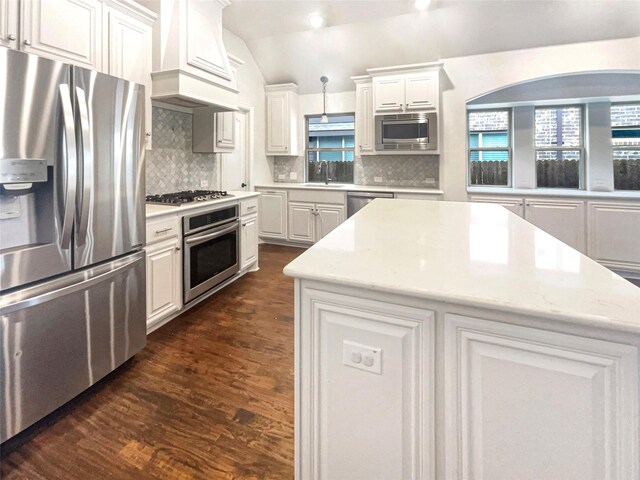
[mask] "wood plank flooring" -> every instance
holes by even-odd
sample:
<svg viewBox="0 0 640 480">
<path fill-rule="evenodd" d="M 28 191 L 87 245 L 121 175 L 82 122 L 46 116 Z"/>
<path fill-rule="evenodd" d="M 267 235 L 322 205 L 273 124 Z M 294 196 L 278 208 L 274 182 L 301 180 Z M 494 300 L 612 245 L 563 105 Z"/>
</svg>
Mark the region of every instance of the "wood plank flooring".
<svg viewBox="0 0 640 480">
<path fill-rule="evenodd" d="M 146 348 L 121 368 L 37 425 L 2 445 L 1 475 L 2 479 L 149 479 L 153 478 L 196 479 L 293 479 L 293 280 L 282 275 L 282 268 L 303 251 L 295 248 L 260 245 L 260 271 L 249 274 L 150 335 Z"/>
</svg>

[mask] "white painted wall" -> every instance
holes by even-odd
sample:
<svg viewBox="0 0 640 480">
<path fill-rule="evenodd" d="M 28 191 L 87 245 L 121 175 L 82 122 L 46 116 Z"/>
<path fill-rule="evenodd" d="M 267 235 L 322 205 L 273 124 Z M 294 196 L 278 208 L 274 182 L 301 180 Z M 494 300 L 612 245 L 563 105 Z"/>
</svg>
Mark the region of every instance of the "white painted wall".
<svg viewBox="0 0 640 480">
<path fill-rule="evenodd" d="M 266 107 L 264 86 L 265 82 L 262 74 L 244 41 L 228 30 L 223 29 L 223 42 L 228 53 L 241 59 L 246 63 L 239 67 L 238 76 L 239 103 L 254 106 L 254 138 L 253 161 L 251 168 L 251 185 L 273 182 L 273 161 L 265 155 L 266 127 Z"/>
<path fill-rule="evenodd" d="M 440 184 L 445 193 L 445 200 L 466 201 L 466 122 L 465 105 L 466 101 L 488 91 L 529 79 L 572 72 L 614 69 L 640 69 L 640 36 L 636 38 L 574 44 L 443 59 L 445 73 L 442 84 L 442 114 L 441 118 L 444 134 L 444 145 L 441 166 Z"/>
</svg>

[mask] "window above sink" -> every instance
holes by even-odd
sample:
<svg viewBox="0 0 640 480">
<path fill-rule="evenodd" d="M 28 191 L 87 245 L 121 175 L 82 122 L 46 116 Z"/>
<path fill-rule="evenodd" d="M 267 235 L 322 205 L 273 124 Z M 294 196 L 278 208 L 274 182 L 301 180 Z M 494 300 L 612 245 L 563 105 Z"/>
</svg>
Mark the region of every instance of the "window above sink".
<svg viewBox="0 0 640 480">
<path fill-rule="evenodd" d="M 333 187 L 337 187 L 334 182 L 340 184 L 353 183 L 354 175 L 354 127 L 355 117 L 353 113 L 329 114 L 327 123 L 322 123 L 321 115 L 310 115 L 306 117 L 306 181 L 308 186 L 318 186 L 328 183 Z"/>
</svg>

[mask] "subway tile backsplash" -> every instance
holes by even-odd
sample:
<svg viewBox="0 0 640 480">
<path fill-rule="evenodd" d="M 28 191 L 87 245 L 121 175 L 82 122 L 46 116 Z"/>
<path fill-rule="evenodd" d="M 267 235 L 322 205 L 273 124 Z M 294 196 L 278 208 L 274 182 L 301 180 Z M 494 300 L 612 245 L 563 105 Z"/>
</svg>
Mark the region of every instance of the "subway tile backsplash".
<svg viewBox="0 0 640 480">
<path fill-rule="evenodd" d="M 439 157 L 431 155 L 372 155 L 356 157 L 354 167 L 354 183 L 360 185 L 370 185 L 408 187 L 439 188 Z M 287 183 L 304 182 L 305 162 L 305 156 L 298 157 L 274 157 L 274 181 Z M 297 180 L 290 180 L 290 172 L 297 172 Z M 433 178 L 435 183 L 427 183 L 426 178 Z M 376 177 L 382 178 L 382 182 L 376 182 Z M 279 177 L 284 174 L 284 179 Z"/>
<path fill-rule="evenodd" d="M 217 160 L 215 154 L 201 154 L 192 152 L 192 115 L 185 113 L 156 107 L 152 107 L 153 149 L 146 152 L 146 194 L 166 193 L 184 190 L 200 189 L 202 179 L 209 183 L 207 189 L 215 189 L 217 185 Z"/>
</svg>

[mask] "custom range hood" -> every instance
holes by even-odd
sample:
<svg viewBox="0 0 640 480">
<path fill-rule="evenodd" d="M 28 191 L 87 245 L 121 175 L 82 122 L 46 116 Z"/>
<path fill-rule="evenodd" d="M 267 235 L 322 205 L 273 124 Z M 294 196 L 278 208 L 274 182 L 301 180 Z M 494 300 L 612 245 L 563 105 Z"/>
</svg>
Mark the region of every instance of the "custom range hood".
<svg viewBox="0 0 640 480">
<path fill-rule="evenodd" d="M 152 79 L 152 100 L 188 108 L 211 107 L 216 111 L 237 111 L 238 93 L 235 71 L 242 61 L 231 62 L 222 41 L 222 9 L 230 4 L 230 0 L 143 0 L 142 3 L 158 13 L 159 18 L 154 27 L 154 55 Z"/>
</svg>

